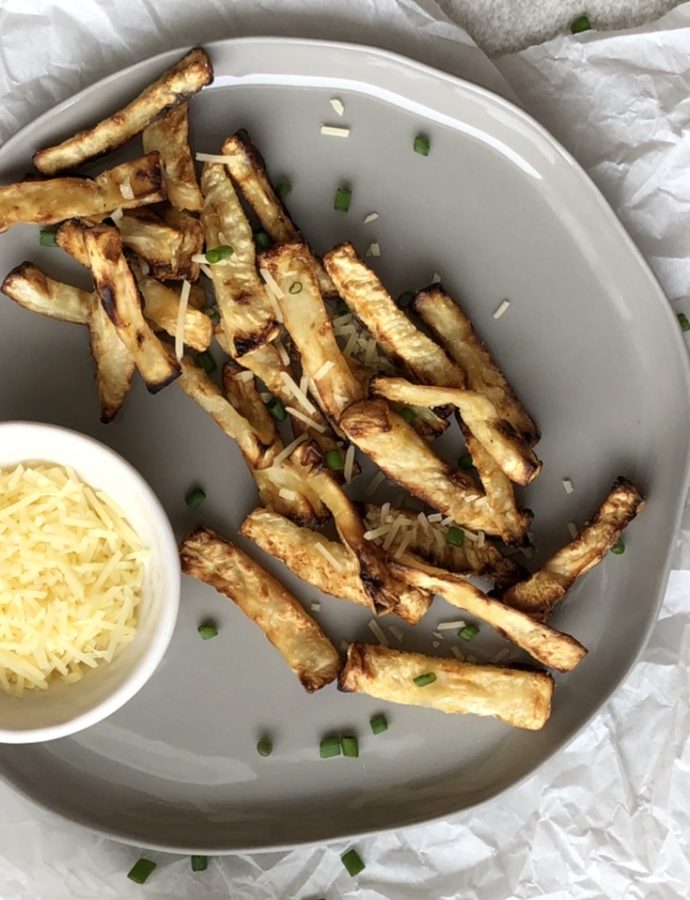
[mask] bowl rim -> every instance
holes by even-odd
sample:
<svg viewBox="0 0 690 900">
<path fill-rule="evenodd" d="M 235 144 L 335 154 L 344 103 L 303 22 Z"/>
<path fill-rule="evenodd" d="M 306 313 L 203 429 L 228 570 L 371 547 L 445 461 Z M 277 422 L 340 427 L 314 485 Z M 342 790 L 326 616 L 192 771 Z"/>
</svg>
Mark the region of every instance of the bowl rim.
<svg viewBox="0 0 690 900">
<path fill-rule="evenodd" d="M 33 430 L 39 435 L 58 432 L 77 443 L 96 450 L 120 468 L 130 480 L 150 511 L 153 528 L 159 534 L 162 557 L 172 564 L 161 566 L 166 586 L 160 614 L 154 634 L 134 666 L 126 672 L 121 683 L 102 700 L 83 712 L 59 724 L 26 728 L 11 729 L 0 726 L 0 744 L 21 744 L 42 742 L 72 735 L 102 721 L 120 708 L 141 690 L 153 674 L 164 657 L 173 635 L 179 610 L 181 579 L 177 542 L 169 518 L 155 492 L 135 467 L 116 451 L 101 441 L 79 431 L 59 425 L 28 420 L 10 420 L 0 423 L 0 447 L 3 432 L 14 429 Z M 44 462 L 54 462 L 48 453 Z M 0 453 L 0 469 L 5 466 Z M 35 460 L 44 460 L 42 453 Z M 77 465 L 74 470 L 80 475 Z"/>
</svg>

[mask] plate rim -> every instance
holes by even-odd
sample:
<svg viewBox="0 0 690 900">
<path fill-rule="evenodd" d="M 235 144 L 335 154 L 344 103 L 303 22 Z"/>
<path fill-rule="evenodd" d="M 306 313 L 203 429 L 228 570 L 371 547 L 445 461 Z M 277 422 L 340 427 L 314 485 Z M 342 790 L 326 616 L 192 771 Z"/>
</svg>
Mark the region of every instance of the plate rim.
<svg viewBox="0 0 690 900">
<path fill-rule="evenodd" d="M 659 311 L 665 318 L 683 376 L 683 388 L 690 401 L 690 355 L 678 327 L 671 305 L 651 267 L 600 190 L 584 168 L 551 132 L 521 106 L 488 88 L 400 53 L 362 43 L 275 35 L 217 39 L 202 45 L 212 58 L 214 48 L 242 45 L 282 46 L 287 45 L 349 53 L 373 55 L 395 65 L 414 69 L 428 77 L 453 84 L 520 119 L 576 173 L 579 182 L 617 237 L 635 259 L 646 282 L 645 292 L 654 294 Z M 543 758 L 533 764 L 507 786 L 497 788 L 459 810 L 450 803 L 447 811 L 431 816 L 411 812 L 395 824 L 352 831 L 314 840 L 299 839 L 259 846 L 243 845 L 222 848 L 182 843 L 142 840 L 123 829 L 95 824 L 79 813 L 65 812 L 55 803 L 12 779 L 0 761 L 0 779 L 28 801 L 47 811 L 90 831 L 123 843 L 157 851 L 182 854 L 230 855 L 243 852 L 264 853 L 286 851 L 299 846 L 318 846 L 364 838 L 411 826 L 442 821 L 448 817 L 465 815 L 499 796 L 518 787 L 573 741 L 587 728 L 609 700 L 624 684 L 637 664 L 657 623 L 671 567 L 674 545 L 671 541 L 659 569 L 659 580 L 665 587 L 660 591 L 648 624 L 638 637 L 634 655 L 621 678 L 600 699 L 575 731 L 558 739 Z M 124 77 L 149 64 L 177 59 L 191 49 L 188 43 L 179 47 L 150 55 L 90 83 L 77 92 L 51 107 L 29 122 L 0 146 L 0 165 L 5 152 L 13 151 L 27 130 L 79 103 L 84 96 Z M 682 493 L 686 498 L 690 487 L 690 441 L 685 451 Z M 673 534 L 677 536 L 685 506 L 680 503 L 671 523 Z M 690 403 L 686 417 L 686 430 L 690 431 Z M 364 83 L 376 84 L 364 77 Z"/>
</svg>

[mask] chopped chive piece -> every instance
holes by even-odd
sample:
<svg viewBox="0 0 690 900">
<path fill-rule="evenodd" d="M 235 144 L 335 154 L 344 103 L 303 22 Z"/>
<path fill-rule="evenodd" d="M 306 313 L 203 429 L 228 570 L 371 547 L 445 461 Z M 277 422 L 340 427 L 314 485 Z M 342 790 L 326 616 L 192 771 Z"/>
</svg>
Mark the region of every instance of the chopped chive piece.
<svg viewBox="0 0 690 900">
<path fill-rule="evenodd" d="M 685 313 L 681 312 L 677 314 L 678 321 L 683 332 L 687 332 L 690 331 L 690 321 Z"/>
<path fill-rule="evenodd" d="M 374 736 L 388 730 L 388 724 L 386 718 L 383 714 L 377 714 L 370 719 L 370 726 Z"/>
<path fill-rule="evenodd" d="M 208 857 L 204 855 L 191 855 L 191 865 L 192 871 L 203 871 L 207 870 L 208 866 Z"/>
<path fill-rule="evenodd" d="M 229 245 L 220 245 L 216 247 L 208 249 L 205 254 L 206 259 L 210 264 L 214 264 L 231 257 L 234 252 L 234 248 Z"/>
<path fill-rule="evenodd" d="M 413 409 L 409 407 L 404 407 L 399 413 L 406 422 L 411 423 L 415 421 L 417 417 L 417 413 Z"/>
<path fill-rule="evenodd" d="M 257 751 L 260 756 L 265 757 L 271 755 L 273 748 L 272 742 L 267 739 L 263 739 L 258 742 L 256 747 Z"/>
<path fill-rule="evenodd" d="M 328 737 L 321 740 L 320 745 L 320 754 L 321 758 L 329 758 L 339 756 L 341 752 L 340 737 Z"/>
<path fill-rule="evenodd" d="M 622 555 L 625 551 L 625 544 L 622 538 L 619 538 L 615 545 L 611 548 L 611 552 L 617 555 Z"/>
<path fill-rule="evenodd" d="M 197 630 L 202 639 L 205 640 L 211 639 L 217 636 L 219 632 L 217 627 L 213 623 L 207 622 L 199 625 Z"/>
<path fill-rule="evenodd" d="M 361 858 L 355 849 L 351 849 L 341 856 L 341 860 L 349 875 L 354 877 L 365 869 L 365 865 Z"/>
<path fill-rule="evenodd" d="M 271 415 L 279 422 L 285 421 L 287 417 L 287 412 L 283 403 L 278 397 L 274 397 L 268 402 L 267 407 Z"/>
<path fill-rule="evenodd" d="M 254 237 L 255 243 L 258 248 L 262 250 L 269 249 L 272 245 L 272 241 L 269 235 L 265 231 L 261 230 L 254 233 Z"/>
<path fill-rule="evenodd" d="M 400 308 L 406 308 L 411 304 L 414 299 L 415 295 L 413 291 L 405 291 L 398 297 L 397 304 Z"/>
<path fill-rule="evenodd" d="M 330 449 L 325 456 L 325 461 L 328 468 L 334 471 L 342 470 L 344 467 L 344 460 L 343 455 L 339 449 Z"/>
<path fill-rule="evenodd" d="M 340 740 L 342 752 L 345 757 L 354 758 L 358 758 L 359 756 L 358 738 L 354 736 L 342 736 Z"/>
<path fill-rule="evenodd" d="M 351 202 L 352 192 L 350 188 L 340 186 L 336 191 L 334 202 L 334 209 L 337 211 L 348 212 Z"/>
<path fill-rule="evenodd" d="M 276 192 L 279 197 L 283 198 L 289 194 L 292 190 L 292 186 L 289 181 L 285 181 L 278 184 L 276 188 Z"/>
<path fill-rule="evenodd" d="M 214 306 L 209 306 L 204 309 L 205 314 L 210 318 L 213 324 L 218 324 L 220 320 L 220 313 L 218 307 Z"/>
<path fill-rule="evenodd" d="M 126 876 L 131 880 L 139 884 L 143 884 L 157 867 L 156 863 L 146 858 L 140 858 L 133 866 Z"/>
<path fill-rule="evenodd" d="M 185 496 L 185 504 L 192 509 L 198 508 L 206 499 L 206 493 L 201 487 L 194 487 Z"/>
<path fill-rule="evenodd" d="M 472 640 L 475 636 L 476 637 L 480 630 L 478 626 L 473 624 L 469 624 L 464 627 L 458 631 L 458 637 L 466 641 Z"/>
<path fill-rule="evenodd" d="M 419 134 L 414 139 L 413 146 L 414 152 L 424 156 L 428 156 L 430 152 L 430 141 L 427 136 Z"/>
<path fill-rule="evenodd" d="M 464 531 L 460 528 L 456 526 L 450 526 L 446 533 L 446 542 L 451 545 L 461 547 L 464 543 L 464 537 L 465 539 Z"/>
<path fill-rule="evenodd" d="M 217 369 L 217 365 L 214 359 L 207 350 L 196 355 L 196 360 L 199 366 L 209 375 Z"/>
<path fill-rule="evenodd" d="M 579 17 L 572 22 L 570 27 L 571 33 L 575 34 L 583 32 L 591 29 L 591 24 L 587 16 L 584 15 Z"/>
<path fill-rule="evenodd" d="M 433 683 L 437 680 L 436 674 L 432 672 L 428 672 L 417 676 L 413 679 L 415 684 L 419 687 L 425 687 Z"/>
<path fill-rule="evenodd" d="M 56 241 L 56 232 L 53 230 L 49 230 L 41 229 L 39 236 L 39 242 L 40 246 L 51 247 L 57 246 Z"/>
<path fill-rule="evenodd" d="M 294 295 L 302 292 L 303 287 L 301 282 L 295 280 L 290 286 L 288 290 L 290 294 Z"/>
<path fill-rule="evenodd" d="M 469 470 L 473 468 L 473 463 L 472 456 L 468 453 L 467 453 L 458 458 L 458 465 L 461 469 L 465 470 Z"/>
<path fill-rule="evenodd" d="M 336 306 L 336 310 L 337 316 L 341 316 L 349 314 L 350 310 L 346 303 L 341 299 L 339 299 Z"/>
</svg>

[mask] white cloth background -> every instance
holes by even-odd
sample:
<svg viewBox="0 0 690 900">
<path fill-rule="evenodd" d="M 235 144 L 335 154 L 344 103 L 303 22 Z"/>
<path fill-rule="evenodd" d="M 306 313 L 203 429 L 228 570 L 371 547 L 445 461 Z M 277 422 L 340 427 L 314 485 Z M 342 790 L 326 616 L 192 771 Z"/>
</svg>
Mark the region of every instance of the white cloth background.
<svg viewBox="0 0 690 900">
<path fill-rule="evenodd" d="M 299 849 L 286 853 L 213 859 L 206 873 L 192 875 L 188 859 L 148 852 L 160 867 L 142 889 L 124 877 L 139 851 L 94 835 L 33 806 L 0 782 L 0 900 L 100 900 L 138 896 L 170 898 L 349 898 L 399 900 L 410 898 L 503 900 L 508 898 L 674 900 L 688 897 L 690 814 L 690 615 L 690 513 L 687 509 L 660 620 L 636 669 L 592 724 L 532 778 L 470 814 L 361 841 L 359 847 L 368 867 L 356 880 L 350 879 L 339 862 L 340 846 Z M 690 9 L 688 2 L 657 22 L 632 31 L 565 36 L 490 63 L 434 0 L 359 0 L 341 8 L 316 0 L 166 0 L 0 0 L 0 138 L 5 139 L 43 110 L 106 73 L 163 49 L 245 34 L 286 34 L 359 41 L 395 49 L 508 93 L 501 72 L 526 108 L 555 133 L 593 176 L 655 270 L 673 306 L 690 314 Z M 482 7 L 515 9 L 512 34 L 505 22 L 488 42 L 479 2 L 446 0 L 442 6 L 457 18 L 471 12 L 488 49 L 521 44 L 539 31 L 531 17 L 521 31 L 518 8 L 540 4 L 490 2 Z M 672 4 L 660 2 L 628 4 L 636 15 Z M 608 7 L 619 14 L 624 4 L 590 3 L 601 19 Z M 563 22 L 553 13 L 548 28 Z"/>
</svg>

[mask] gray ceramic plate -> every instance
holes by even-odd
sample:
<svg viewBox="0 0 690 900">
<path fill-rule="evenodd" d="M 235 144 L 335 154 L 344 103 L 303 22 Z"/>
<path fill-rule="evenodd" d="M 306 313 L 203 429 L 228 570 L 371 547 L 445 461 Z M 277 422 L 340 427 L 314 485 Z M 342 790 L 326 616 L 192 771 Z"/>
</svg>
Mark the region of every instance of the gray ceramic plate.
<svg viewBox="0 0 690 900">
<path fill-rule="evenodd" d="M 536 514 L 537 562 L 568 539 L 567 522 L 582 523 L 619 472 L 633 478 L 650 498 L 646 510 L 629 532 L 625 556 L 611 556 L 576 588 L 556 617 L 556 625 L 585 642 L 591 653 L 576 672 L 558 679 L 553 716 L 543 732 L 527 734 L 493 721 L 390 706 L 388 733 L 373 738 L 367 722 L 382 704 L 330 688 L 308 697 L 260 632 L 226 600 L 187 578 L 176 635 L 159 671 L 137 697 L 109 720 L 72 738 L 37 746 L 0 748 L 3 776 L 21 792 L 67 817 L 129 842 L 188 852 L 273 848 L 398 826 L 461 811 L 510 787 L 571 739 L 627 674 L 656 619 L 686 484 L 690 411 L 686 355 L 676 323 L 652 274 L 596 189 L 567 153 L 526 114 L 488 92 L 400 57 L 359 46 L 253 38 L 212 46 L 217 81 L 193 102 L 193 148 L 216 153 L 222 138 L 242 125 L 251 131 L 275 176 L 289 176 L 294 185 L 289 207 L 319 252 L 348 237 L 363 251 L 376 239 L 383 253 L 375 265 L 393 294 L 428 283 L 435 271 L 468 308 L 478 328 L 542 425 L 544 473 L 524 498 Z M 180 536 L 195 520 L 182 499 L 191 483 L 202 482 L 208 494 L 202 519 L 231 536 L 256 499 L 236 446 L 174 386 L 153 398 L 138 385 L 116 424 L 101 427 L 86 336 L 80 328 L 39 318 L 4 300 L 0 303 L 0 419 L 32 418 L 83 430 L 108 443 L 132 462 L 159 493 Z M 32 151 L 97 119 L 149 82 L 179 54 L 170 53 L 142 63 L 96 85 L 34 122 L 0 151 L 3 181 L 27 171 Z M 0 271 L 32 257 L 53 274 L 84 278 L 64 264 L 60 251 L 38 249 L 36 229 L 16 228 L 0 239 Z M 318 616 L 333 639 L 372 639 L 364 612 L 335 599 L 321 597 Z M 432 651 L 434 623 L 459 616 L 440 599 L 417 629 L 404 628 L 403 646 L 449 655 L 450 639 Z M 344 728 L 360 734 L 361 758 L 319 760 L 320 736 Z M 335 119 L 328 100 L 342 98 L 350 139 L 323 138 L 319 124 Z M 486 629 L 471 647 L 476 659 L 488 660 L 504 645 Z M 332 211 L 333 190 L 344 179 L 354 187 L 349 215 Z M 261 557 L 307 604 L 318 598 L 272 561 Z M 195 625 L 206 614 L 219 620 L 221 635 L 201 642 Z M 430 135 L 433 149 L 428 159 L 411 152 L 412 139 L 419 131 Z M 266 729 L 276 748 L 268 760 L 256 756 L 256 739 Z M 491 315 L 506 296 L 511 306 L 499 321 Z M 571 478 L 576 490 L 567 497 L 562 478 Z M 377 210 L 379 220 L 364 226 L 363 217 Z"/>
</svg>

